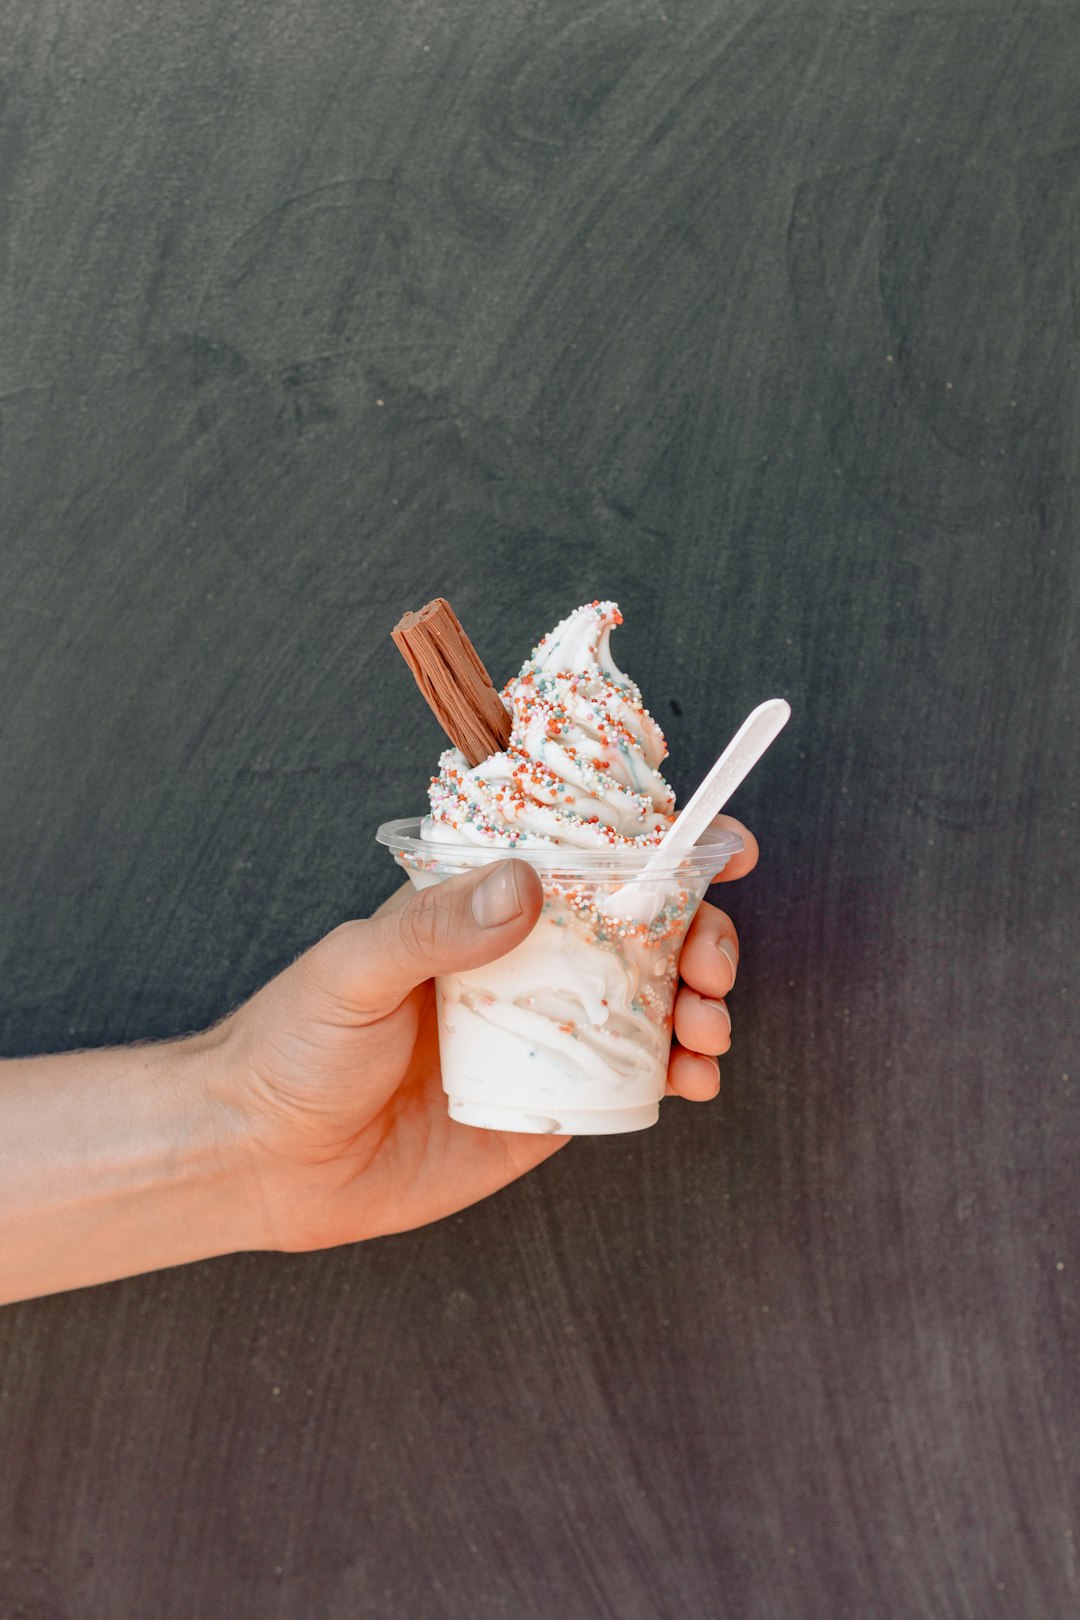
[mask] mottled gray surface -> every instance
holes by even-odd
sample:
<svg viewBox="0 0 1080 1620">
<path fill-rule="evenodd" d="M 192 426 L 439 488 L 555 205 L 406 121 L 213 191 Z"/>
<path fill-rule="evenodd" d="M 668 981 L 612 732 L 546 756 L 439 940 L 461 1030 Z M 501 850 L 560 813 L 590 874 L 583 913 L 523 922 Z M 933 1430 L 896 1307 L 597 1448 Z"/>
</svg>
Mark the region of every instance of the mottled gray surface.
<svg viewBox="0 0 1080 1620">
<path fill-rule="evenodd" d="M 395 876 L 371 835 L 384 816 L 417 812 L 440 740 L 387 636 L 401 609 L 446 593 L 501 680 L 564 611 L 598 594 L 623 604 L 617 652 L 669 734 L 672 780 L 683 795 L 748 707 L 776 691 L 794 704 L 791 727 L 733 805 L 761 835 L 760 869 L 726 896 L 745 941 L 723 1100 L 706 1110 L 669 1102 L 657 1131 L 571 1147 L 504 1195 L 425 1232 L 313 1257 L 239 1256 L 0 1312 L 0 1617 L 4 1620 L 712 1620 L 1060 1620 L 1079 1611 L 1076 920 L 1080 190 L 1080 29 L 1074 7 L 610 0 L 600 5 L 365 0 L 0 3 L 0 681 L 0 1050 L 12 1054 L 190 1030 L 225 1011 L 325 929 L 381 900 Z"/>
</svg>

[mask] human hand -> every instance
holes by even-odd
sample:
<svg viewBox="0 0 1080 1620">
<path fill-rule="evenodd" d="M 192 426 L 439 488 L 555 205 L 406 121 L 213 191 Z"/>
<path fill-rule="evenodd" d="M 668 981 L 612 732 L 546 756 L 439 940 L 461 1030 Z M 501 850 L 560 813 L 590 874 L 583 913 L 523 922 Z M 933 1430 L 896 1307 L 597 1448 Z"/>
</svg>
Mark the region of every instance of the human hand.
<svg viewBox="0 0 1080 1620">
<path fill-rule="evenodd" d="M 543 889 L 528 864 L 510 859 L 416 892 L 406 883 L 368 919 L 347 922 L 332 931 L 212 1030 L 199 1037 L 211 1091 L 230 1118 L 267 1247 L 303 1251 L 409 1229 L 449 1215 L 507 1185 L 567 1144 L 569 1137 L 480 1130 L 450 1120 L 440 1074 L 433 974 L 474 968 L 505 954 L 528 935 L 540 915 Z M 722 999 L 734 982 L 739 950 L 734 925 L 716 906 L 701 904 L 682 948 L 667 1094 L 702 1102 L 719 1091 L 718 1060 L 730 1045 L 730 1021 Z M 721 815 L 714 825 L 741 833 L 746 845 L 718 877 L 723 881 L 743 876 L 757 863 L 757 842 L 743 824 Z"/>
</svg>

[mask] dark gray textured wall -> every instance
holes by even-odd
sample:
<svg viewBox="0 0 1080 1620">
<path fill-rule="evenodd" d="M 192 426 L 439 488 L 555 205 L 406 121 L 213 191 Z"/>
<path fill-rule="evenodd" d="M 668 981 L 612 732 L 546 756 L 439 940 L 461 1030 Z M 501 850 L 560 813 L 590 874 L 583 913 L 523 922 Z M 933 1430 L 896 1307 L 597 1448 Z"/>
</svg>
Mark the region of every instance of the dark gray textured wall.
<svg viewBox="0 0 1080 1620">
<path fill-rule="evenodd" d="M 734 803 L 764 846 L 759 871 L 726 894 L 745 949 L 722 1101 L 704 1111 L 673 1101 L 651 1134 L 578 1143 L 508 1192 L 426 1232 L 312 1257 L 238 1256 L 0 1313 L 0 1615 L 5 1620 L 280 1620 L 507 1616 L 567 1620 L 1062 1620 L 1078 1611 L 1076 910 L 1080 196 L 1080 30 L 1075 9 L 977 4 L 487 3 L 186 0 L 174 7 L 0 3 L 0 848 L 0 1037 L 8 1055 L 178 1032 L 217 1017 L 329 926 L 380 901 L 395 880 L 371 834 L 382 817 L 419 811 L 439 740 L 387 635 L 400 610 L 446 593 L 500 680 L 564 611 L 599 593 L 624 607 L 616 651 L 668 732 L 672 782 L 685 795 L 747 708 L 775 691 L 793 702 L 793 723 Z"/>
</svg>

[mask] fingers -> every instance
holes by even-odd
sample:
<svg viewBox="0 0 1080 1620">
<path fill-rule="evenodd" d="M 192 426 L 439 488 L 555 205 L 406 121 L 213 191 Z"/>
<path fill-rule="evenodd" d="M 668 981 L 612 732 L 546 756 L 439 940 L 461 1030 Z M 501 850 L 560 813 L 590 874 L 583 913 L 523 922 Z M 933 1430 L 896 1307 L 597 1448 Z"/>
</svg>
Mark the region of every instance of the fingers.
<svg viewBox="0 0 1080 1620">
<path fill-rule="evenodd" d="M 393 891 L 376 909 L 372 914 L 374 916 L 398 909 L 406 904 L 411 896 L 415 891 L 412 883 L 406 879 L 406 882 Z"/>
<path fill-rule="evenodd" d="M 693 1101 L 708 1101 L 719 1092 L 718 1056 L 728 1051 L 731 1043 L 731 1022 L 724 999 L 735 982 L 739 956 L 738 938 L 730 918 L 720 909 L 706 902 L 700 906 L 689 929 L 680 958 L 681 983 L 674 1006 L 674 1040 L 669 1064 L 667 1093 Z"/>
<path fill-rule="evenodd" d="M 757 863 L 759 855 L 759 846 L 753 833 L 742 823 L 736 819 L 722 813 L 715 817 L 710 826 L 711 830 L 735 832 L 742 837 L 744 844 L 743 850 L 731 857 L 722 871 L 716 875 L 713 881 L 718 882 L 732 881 L 744 876 L 752 870 Z"/>
<path fill-rule="evenodd" d="M 673 1043 L 668 1072 L 667 1095 L 678 1095 L 687 1100 L 702 1102 L 712 1100 L 718 1094 L 720 1087 L 719 1063 L 715 1057 L 688 1050 L 677 1043 Z"/>
<path fill-rule="evenodd" d="M 679 989 L 674 1008 L 674 1033 L 680 1044 L 695 1053 L 718 1056 L 729 1050 L 731 1043 L 731 1019 L 723 1000 L 702 997 L 698 992 L 684 985 Z"/>
<path fill-rule="evenodd" d="M 434 975 L 479 966 L 507 953 L 531 931 L 539 916 L 544 896 L 536 873 L 522 860 L 506 859 L 408 894 L 402 903 L 384 905 L 369 919 L 344 923 L 320 941 L 303 958 L 307 977 L 362 1021 L 391 1012 L 415 986 Z"/>
<path fill-rule="evenodd" d="M 703 902 L 694 916 L 680 955 L 679 969 L 682 979 L 702 996 L 718 999 L 728 994 L 735 982 L 739 956 L 738 938 L 733 924 L 725 912 L 707 902 Z"/>
</svg>

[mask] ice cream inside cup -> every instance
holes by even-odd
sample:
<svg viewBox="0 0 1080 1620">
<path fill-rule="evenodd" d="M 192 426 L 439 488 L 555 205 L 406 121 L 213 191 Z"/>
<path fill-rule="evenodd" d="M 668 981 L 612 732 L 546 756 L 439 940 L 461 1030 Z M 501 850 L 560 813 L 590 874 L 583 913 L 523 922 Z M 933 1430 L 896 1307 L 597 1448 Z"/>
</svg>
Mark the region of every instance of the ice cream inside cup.
<svg viewBox="0 0 1080 1620">
<path fill-rule="evenodd" d="M 715 833 L 670 870 L 640 875 L 650 851 L 610 853 L 518 847 L 512 853 L 535 867 L 544 890 L 543 910 L 535 928 L 517 948 L 486 966 L 436 979 L 441 1066 L 452 1118 L 486 1128 L 565 1134 L 604 1134 L 642 1129 L 655 1123 L 666 1082 L 679 954 L 690 922 L 711 881 L 743 845 L 737 833 Z M 377 833 L 418 889 L 507 856 L 506 848 L 438 844 L 419 836 L 420 822 L 416 820 L 386 823 Z M 657 892 L 648 922 L 608 912 L 604 902 L 618 890 L 645 881 Z"/>
<path fill-rule="evenodd" d="M 573 611 L 537 644 L 517 675 L 498 694 L 510 718 L 509 741 L 473 765 L 457 745 L 443 751 L 429 790 L 430 812 L 423 820 L 386 822 L 376 834 L 419 888 L 512 854 L 535 866 L 544 888 L 543 914 L 526 940 L 494 964 L 436 979 L 441 1063 L 451 1117 L 474 1126 L 538 1133 L 603 1134 L 636 1130 L 655 1124 L 666 1082 L 679 951 L 708 885 L 743 844 L 737 834 L 713 832 L 666 868 L 643 870 L 674 819 L 675 794 L 658 769 L 667 752 L 663 732 L 644 706 L 639 688 L 613 661 L 608 638 L 623 618 L 615 602 L 596 600 Z"/>
</svg>

